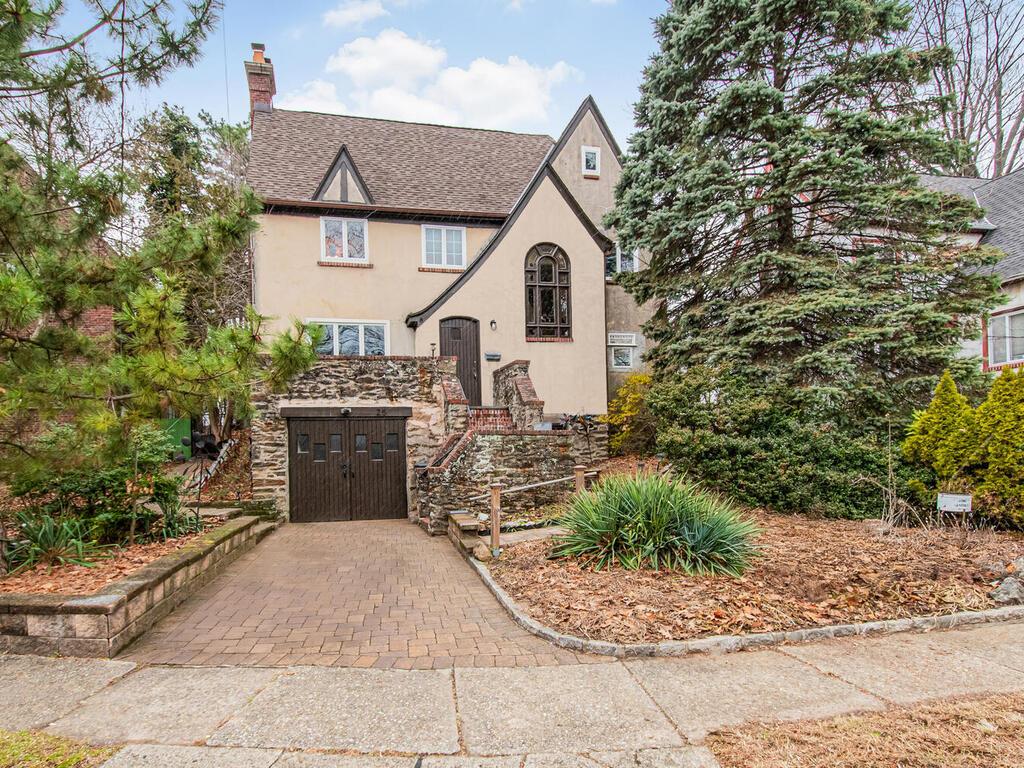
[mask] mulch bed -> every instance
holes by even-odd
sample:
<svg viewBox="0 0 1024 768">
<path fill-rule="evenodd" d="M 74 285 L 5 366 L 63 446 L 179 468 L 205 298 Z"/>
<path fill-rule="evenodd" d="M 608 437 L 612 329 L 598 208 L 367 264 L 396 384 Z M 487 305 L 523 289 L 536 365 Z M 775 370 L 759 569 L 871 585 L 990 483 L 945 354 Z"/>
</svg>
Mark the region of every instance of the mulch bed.
<svg viewBox="0 0 1024 768">
<path fill-rule="evenodd" d="M 203 534 L 193 534 L 178 538 L 109 550 L 109 556 L 96 561 L 92 567 L 69 565 L 48 568 L 42 565 L 16 574 L 0 577 L 0 593 L 53 594 L 90 594 L 127 575 L 163 556 L 172 553 Z"/>
<path fill-rule="evenodd" d="M 891 709 L 883 712 L 845 716 L 826 720 L 772 725 L 754 725 L 710 736 L 707 743 L 723 768 L 876 768 L 882 766 L 915 768 L 1018 768 L 1024 761 L 1024 695 L 1016 694 L 955 701 L 932 702 L 909 708 Z"/>
<path fill-rule="evenodd" d="M 595 572 L 573 559 L 549 560 L 550 540 L 513 545 L 490 567 L 498 583 L 536 620 L 563 633 L 607 641 L 631 643 L 689 639 L 715 635 L 783 631 L 845 623 L 941 614 L 995 607 L 989 595 L 993 587 L 992 565 L 1005 565 L 1024 554 L 1024 536 L 983 531 L 966 533 L 949 529 L 897 529 L 884 535 L 876 522 L 831 520 L 757 512 L 752 513 L 763 530 L 758 542 L 761 554 L 742 578 L 716 577 L 695 578 L 676 573 L 615 569 Z"/>
</svg>

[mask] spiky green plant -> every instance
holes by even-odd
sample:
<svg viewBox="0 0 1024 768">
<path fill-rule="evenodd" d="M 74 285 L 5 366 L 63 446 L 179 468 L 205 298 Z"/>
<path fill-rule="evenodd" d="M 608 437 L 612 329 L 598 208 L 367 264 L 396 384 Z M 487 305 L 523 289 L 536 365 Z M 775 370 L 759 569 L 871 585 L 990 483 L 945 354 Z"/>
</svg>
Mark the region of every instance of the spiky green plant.
<svg viewBox="0 0 1024 768">
<path fill-rule="evenodd" d="M 560 521 L 570 531 L 554 540 L 552 557 L 575 557 L 597 570 L 619 565 L 627 569 L 679 570 L 691 575 L 741 575 L 756 553 L 755 541 L 759 528 L 730 502 L 688 481 L 652 475 L 634 476 L 612 476 L 600 481 L 594 489 L 577 494 L 570 500 Z"/>
<path fill-rule="evenodd" d="M 90 536 L 88 527 L 81 521 L 72 519 L 57 520 L 48 515 L 20 512 L 19 517 L 19 539 L 15 541 L 10 551 L 10 561 L 16 566 L 13 572 L 19 572 L 40 564 L 50 566 L 71 564 L 92 567 L 94 561 L 105 554 L 106 548 L 96 543 Z"/>
</svg>

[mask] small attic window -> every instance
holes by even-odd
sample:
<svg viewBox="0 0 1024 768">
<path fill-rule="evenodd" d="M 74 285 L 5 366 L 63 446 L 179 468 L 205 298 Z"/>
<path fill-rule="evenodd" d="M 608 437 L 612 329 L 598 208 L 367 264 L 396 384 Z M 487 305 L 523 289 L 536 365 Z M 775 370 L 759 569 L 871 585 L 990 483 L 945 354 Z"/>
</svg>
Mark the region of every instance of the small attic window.
<svg viewBox="0 0 1024 768">
<path fill-rule="evenodd" d="M 600 177 L 600 148 L 589 146 L 583 146 L 581 150 L 581 159 L 582 173 L 585 177 L 596 178 Z"/>
</svg>

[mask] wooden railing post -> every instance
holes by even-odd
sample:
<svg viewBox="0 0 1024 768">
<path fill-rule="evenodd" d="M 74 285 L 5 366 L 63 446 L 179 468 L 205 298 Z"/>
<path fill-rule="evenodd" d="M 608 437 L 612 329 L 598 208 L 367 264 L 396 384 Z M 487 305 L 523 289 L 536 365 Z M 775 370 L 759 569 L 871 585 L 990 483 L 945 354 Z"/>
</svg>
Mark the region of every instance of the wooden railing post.
<svg viewBox="0 0 1024 768">
<path fill-rule="evenodd" d="M 490 483 L 490 516 L 491 544 L 492 556 L 497 557 L 500 552 L 501 496 L 502 484 L 498 481 Z"/>
<path fill-rule="evenodd" d="M 575 484 L 575 489 L 578 494 L 584 490 L 585 490 L 585 478 L 586 468 L 583 464 L 574 466 Z"/>
</svg>

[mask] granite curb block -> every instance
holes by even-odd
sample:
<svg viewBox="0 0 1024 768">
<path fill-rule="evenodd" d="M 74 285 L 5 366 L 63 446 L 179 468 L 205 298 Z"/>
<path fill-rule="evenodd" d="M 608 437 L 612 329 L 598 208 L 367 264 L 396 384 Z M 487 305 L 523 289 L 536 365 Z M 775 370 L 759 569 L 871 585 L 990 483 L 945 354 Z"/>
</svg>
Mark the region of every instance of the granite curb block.
<svg viewBox="0 0 1024 768">
<path fill-rule="evenodd" d="M 146 630 L 219 572 L 223 567 L 253 546 L 261 537 L 260 519 L 252 515 L 232 519 L 179 549 L 152 562 L 90 595 L 0 594 L 0 653 L 51 655 L 110 658 Z"/>
<path fill-rule="evenodd" d="M 558 632 L 528 616 L 494 579 L 488 567 L 473 558 L 466 556 L 468 562 L 502 606 L 519 625 L 531 633 L 569 650 L 621 658 L 668 657 L 700 653 L 721 653 L 846 637 L 925 631 L 1024 619 L 1024 605 L 942 615 L 886 620 L 785 631 L 740 635 L 715 636 L 691 640 L 635 644 L 622 644 L 583 638 Z"/>
</svg>

